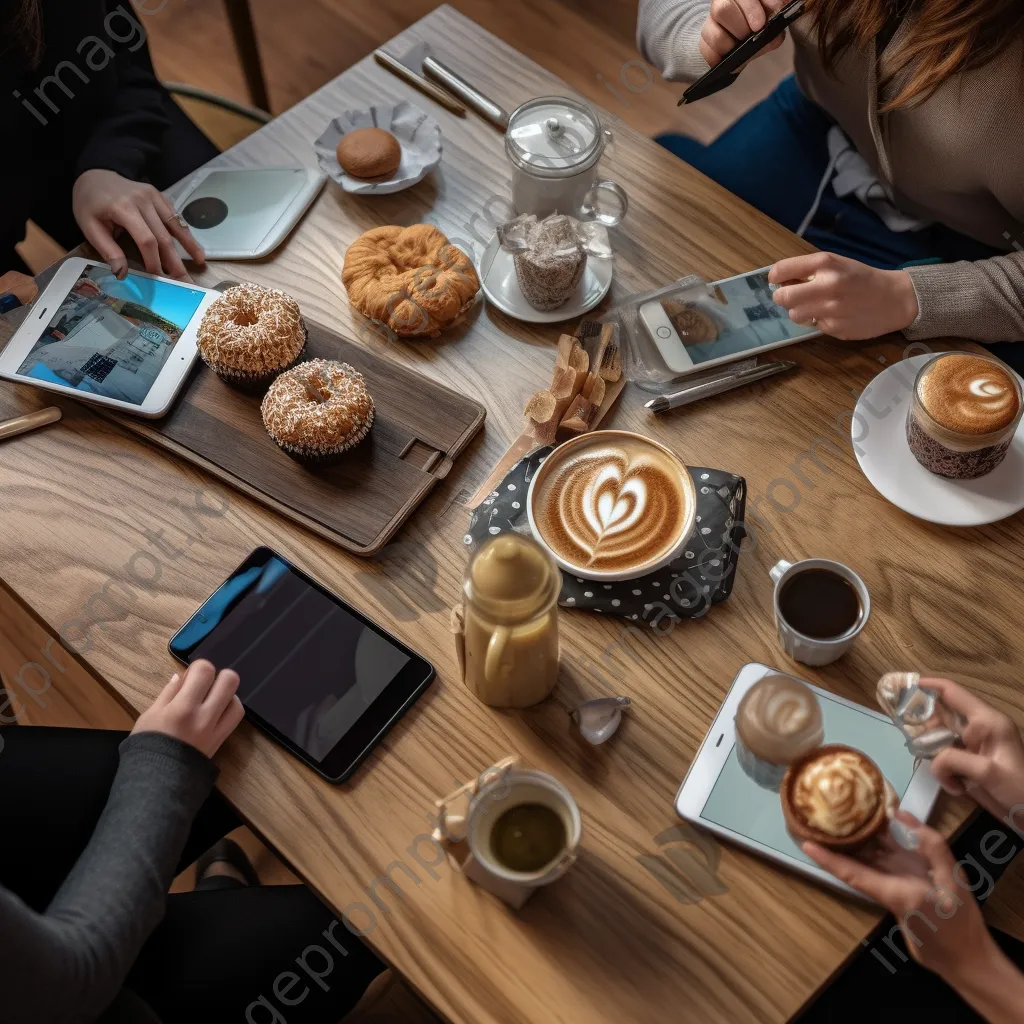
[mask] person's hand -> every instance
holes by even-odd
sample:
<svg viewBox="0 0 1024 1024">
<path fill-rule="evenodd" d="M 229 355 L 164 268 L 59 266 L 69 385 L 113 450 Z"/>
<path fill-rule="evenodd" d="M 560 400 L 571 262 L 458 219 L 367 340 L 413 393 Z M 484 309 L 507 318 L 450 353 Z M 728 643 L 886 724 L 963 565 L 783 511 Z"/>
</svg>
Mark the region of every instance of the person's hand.
<svg viewBox="0 0 1024 1024">
<path fill-rule="evenodd" d="M 202 264 L 205 260 L 202 248 L 166 198 L 151 185 L 130 180 L 112 171 L 101 169 L 84 171 L 75 182 L 72 195 L 73 214 L 85 237 L 120 280 L 127 272 L 127 259 L 114 237 L 120 229 L 126 230 L 135 242 L 142 256 L 147 272 L 182 280 L 191 280 L 173 243 L 176 238 L 196 262 Z"/>
<path fill-rule="evenodd" d="M 992 814 L 1003 821 L 1015 806 L 1024 811 L 1024 741 L 1018 728 L 1012 719 L 950 680 L 938 678 L 924 678 L 920 685 L 934 689 L 951 708 L 964 716 L 968 723 L 961 738 L 965 749 L 953 747 L 943 750 L 932 760 L 931 771 L 946 791 L 957 796 L 967 793 Z"/>
<path fill-rule="evenodd" d="M 236 694 L 240 677 L 232 670 L 217 671 L 208 660 L 196 660 L 186 671 L 183 677 L 176 673 L 157 697 L 152 706 L 140 715 L 131 733 L 160 732 L 192 746 L 211 758 L 244 717 L 244 709 Z"/>
<path fill-rule="evenodd" d="M 969 887 L 969 883 L 941 834 L 901 811 L 896 818 L 906 826 L 918 846 L 914 851 L 903 849 L 889 835 L 855 859 L 810 843 L 803 844 L 803 851 L 815 862 L 843 882 L 887 908 L 899 924 L 912 957 L 956 987 L 976 976 L 1000 955 Z"/>
<path fill-rule="evenodd" d="M 769 274 L 769 282 L 779 286 L 774 295 L 774 302 L 788 310 L 792 322 L 805 326 L 813 326 L 836 338 L 844 340 L 866 340 L 904 329 L 913 323 L 919 312 L 918 300 L 910 275 L 904 271 L 884 271 L 833 253 L 821 252 L 782 260 L 774 265 Z"/>
<path fill-rule="evenodd" d="M 768 19 L 782 7 L 786 0 L 713 0 L 708 17 L 702 29 L 699 44 L 700 52 L 709 66 L 714 67 L 741 41 L 764 27 Z M 784 33 L 760 51 L 755 57 L 771 52 L 781 46 L 785 37 Z"/>
</svg>

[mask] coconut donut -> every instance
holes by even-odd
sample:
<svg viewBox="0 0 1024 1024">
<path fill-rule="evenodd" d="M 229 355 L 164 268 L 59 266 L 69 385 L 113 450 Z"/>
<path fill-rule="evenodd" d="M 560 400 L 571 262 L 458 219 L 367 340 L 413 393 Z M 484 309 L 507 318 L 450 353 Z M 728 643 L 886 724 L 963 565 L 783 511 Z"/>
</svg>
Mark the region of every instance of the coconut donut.
<svg viewBox="0 0 1024 1024">
<path fill-rule="evenodd" d="M 352 305 L 369 318 L 380 322 L 401 337 L 436 336 L 443 330 L 455 324 L 465 313 L 481 286 L 470 257 L 449 242 L 444 234 L 432 225 L 423 224 L 410 227 L 388 226 L 372 229 L 355 240 L 347 250 L 341 278 Z"/>
<path fill-rule="evenodd" d="M 335 457 L 363 440 L 373 424 L 375 412 L 374 403 L 362 375 L 347 363 L 318 358 L 302 363 L 283 373 L 272 383 L 261 404 L 263 423 L 272 439 L 287 453 L 303 461 L 321 461 Z"/>
<path fill-rule="evenodd" d="M 257 385 L 267 383 L 298 360 L 306 343 L 307 329 L 296 300 L 285 292 L 246 282 L 230 288 L 210 305 L 202 319 L 197 337 L 200 356 L 219 376 L 233 383 Z"/>
</svg>

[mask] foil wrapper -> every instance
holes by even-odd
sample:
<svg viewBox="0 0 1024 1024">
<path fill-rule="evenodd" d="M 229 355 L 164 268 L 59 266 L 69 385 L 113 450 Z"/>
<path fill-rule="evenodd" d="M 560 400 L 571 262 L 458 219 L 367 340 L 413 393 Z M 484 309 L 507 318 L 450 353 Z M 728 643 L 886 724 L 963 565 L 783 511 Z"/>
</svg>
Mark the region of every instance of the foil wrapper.
<svg viewBox="0 0 1024 1024">
<path fill-rule="evenodd" d="M 880 706 L 905 736 L 908 748 L 913 756 L 931 760 L 942 750 L 958 743 L 967 723 L 963 716 L 949 707 L 935 690 L 920 685 L 920 674 L 915 672 L 891 672 L 883 676 L 877 684 L 876 697 Z"/>
</svg>

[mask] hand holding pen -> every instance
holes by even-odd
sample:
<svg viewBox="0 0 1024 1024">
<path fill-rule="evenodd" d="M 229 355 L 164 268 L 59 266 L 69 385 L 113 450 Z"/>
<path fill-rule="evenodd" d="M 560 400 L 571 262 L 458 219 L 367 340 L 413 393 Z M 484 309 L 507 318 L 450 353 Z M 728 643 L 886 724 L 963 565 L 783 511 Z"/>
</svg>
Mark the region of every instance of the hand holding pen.
<svg viewBox="0 0 1024 1024">
<path fill-rule="evenodd" d="M 785 0 L 713 0 L 709 15 L 702 29 L 699 45 L 700 51 L 708 65 L 713 68 L 737 46 L 738 42 L 763 29 L 771 17 L 784 7 Z M 753 56 L 758 56 L 773 51 L 783 44 L 785 36 L 784 32 Z"/>
</svg>

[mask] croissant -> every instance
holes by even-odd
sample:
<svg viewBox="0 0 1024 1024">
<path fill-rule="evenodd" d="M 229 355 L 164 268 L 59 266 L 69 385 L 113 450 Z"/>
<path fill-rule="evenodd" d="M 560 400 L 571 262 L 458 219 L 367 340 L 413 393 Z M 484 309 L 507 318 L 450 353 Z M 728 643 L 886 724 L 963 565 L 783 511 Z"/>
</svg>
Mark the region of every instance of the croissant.
<svg viewBox="0 0 1024 1024">
<path fill-rule="evenodd" d="M 360 236 L 348 247 L 342 273 L 342 280 L 352 305 L 366 316 L 383 323 L 396 334 L 403 337 L 436 336 L 445 328 L 452 326 L 466 311 L 481 285 L 470 258 L 433 225 L 422 224 L 410 227 L 386 226 L 373 229 Z"/>
</svg>

